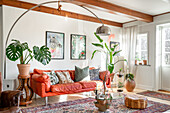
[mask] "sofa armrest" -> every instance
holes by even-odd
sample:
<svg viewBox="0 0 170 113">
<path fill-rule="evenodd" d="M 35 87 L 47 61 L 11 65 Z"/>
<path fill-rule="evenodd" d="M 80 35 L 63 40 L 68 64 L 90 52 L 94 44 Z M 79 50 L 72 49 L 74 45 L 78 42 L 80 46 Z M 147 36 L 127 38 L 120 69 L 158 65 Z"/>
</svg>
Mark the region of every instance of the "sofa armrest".
<svg viewBox="0 0 170 113">
<path fill-rule="evenodd" d="M 38 82 L 34 80 L 32 80 L 32 82 L 31 87 L 33 91 L 37 94 L 42 97 L 45 97 L 46 91 L 46 87 L 45 83 Z"/>
<path fill-rule="evenodd" d="M 31 81 L 30 81 L 32 89 L 33 88 L 35 88 L 35 86 L 38 90 L 39 86 L 35 84 L 38 83 L 44 83 L 45 87 L 45 92 L 49 92 L 50 91 L 51 83 L 49 76 L 45 74 L 33 74 L 32 77 Z"/>
<path fill-rule="evenodd" d="M 106 75 L 106 85 L 110 85 L 111 82 L 109 81 L 111 80 L 110 76 L 110 72 L 108 71 L 103 71 L 99 72 L 99 78 L 103 81 Z"/>
</svg>

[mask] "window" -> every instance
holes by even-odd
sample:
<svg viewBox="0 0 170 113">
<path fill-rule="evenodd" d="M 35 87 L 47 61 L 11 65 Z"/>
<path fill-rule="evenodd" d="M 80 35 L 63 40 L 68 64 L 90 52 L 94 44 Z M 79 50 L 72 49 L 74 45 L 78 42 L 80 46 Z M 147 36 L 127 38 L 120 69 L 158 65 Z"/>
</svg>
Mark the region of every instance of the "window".
<svg viewBox="0 0 170 113">
<path fill-rule="evenodd" d="M 144 34 L 139 34 L 137 38 L 136 47 L 135 64 L 146 65 L 148 64 L 148 33 L 142 33 Z"/>
</svg>

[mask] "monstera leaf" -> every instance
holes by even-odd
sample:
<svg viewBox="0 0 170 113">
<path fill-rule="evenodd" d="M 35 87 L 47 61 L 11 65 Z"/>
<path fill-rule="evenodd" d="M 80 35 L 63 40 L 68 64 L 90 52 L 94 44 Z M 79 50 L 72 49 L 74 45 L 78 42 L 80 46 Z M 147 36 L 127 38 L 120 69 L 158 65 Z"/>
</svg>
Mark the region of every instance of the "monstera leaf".
<svg viewBox="0 0 170 113">
<path fill-rule="evenodd" d="M 22 48 L 19 44 L 13 43 L 11 43 L 6 49 L 6 55 L 9 60 L 14 61 L 18 60 L 22 55 Z"/>
<path fill-rule="evenodd" d="M 44 46 L 43 46 L 40 48 L 36 46 L 33 47 L 34 58 L 38 61 L 44 65 L 48 64 L 51 60 L 51 54 L 48 47 Z"/>
</svg>

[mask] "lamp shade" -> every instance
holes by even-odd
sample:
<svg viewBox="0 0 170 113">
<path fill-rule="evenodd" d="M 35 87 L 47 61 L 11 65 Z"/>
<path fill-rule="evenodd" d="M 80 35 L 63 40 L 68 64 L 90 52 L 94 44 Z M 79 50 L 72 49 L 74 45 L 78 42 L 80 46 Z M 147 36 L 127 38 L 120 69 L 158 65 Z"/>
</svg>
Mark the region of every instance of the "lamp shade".
<svg viewBox="0 0 170 113">
<path fill-rule="evenodd" d="M 103 25 L 99 27 L 98 27 L 96 31 L 96 34 L 103 36 L 107 36 L 111 34 L 111 29 L 108 27 Z"/>
</svg>

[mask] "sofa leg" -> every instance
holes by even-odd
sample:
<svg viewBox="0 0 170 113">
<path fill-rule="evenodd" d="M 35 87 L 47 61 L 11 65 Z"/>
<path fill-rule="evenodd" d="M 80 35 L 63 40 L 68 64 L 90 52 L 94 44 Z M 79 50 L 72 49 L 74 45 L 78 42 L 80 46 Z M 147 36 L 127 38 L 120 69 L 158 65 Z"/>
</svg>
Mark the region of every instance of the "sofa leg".
<svg viewBox="0 0 170 113">
<path fill-rule="evenodd" d="M 35 92 L 35 101 L 37 98 L 37 96 Z"/>
<path fill-rule="evenodd" d="M 45 97 L 45 106 L 49 105 L 48 104 L 48 97 Z"/>
</svg>

